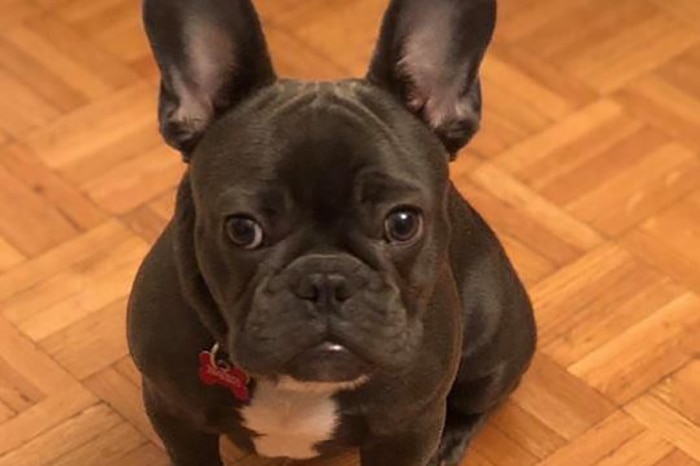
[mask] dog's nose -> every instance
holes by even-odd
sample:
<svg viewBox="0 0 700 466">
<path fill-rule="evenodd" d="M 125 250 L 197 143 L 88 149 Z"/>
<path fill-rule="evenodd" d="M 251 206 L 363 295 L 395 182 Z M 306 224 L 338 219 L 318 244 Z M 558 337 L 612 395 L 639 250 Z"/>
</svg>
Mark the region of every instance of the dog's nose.
<svg viewBox="0 0 700 466">
<path fill-rule="evenodd" d="M 344 275 L 337 273 L 310 273 L 302 277 L 294 289 L 294 294 L 299 298 L 317 303 L 337 303 L 345 301 L 351 297 L 356 290 L 349 280 Z"/>
</svg>

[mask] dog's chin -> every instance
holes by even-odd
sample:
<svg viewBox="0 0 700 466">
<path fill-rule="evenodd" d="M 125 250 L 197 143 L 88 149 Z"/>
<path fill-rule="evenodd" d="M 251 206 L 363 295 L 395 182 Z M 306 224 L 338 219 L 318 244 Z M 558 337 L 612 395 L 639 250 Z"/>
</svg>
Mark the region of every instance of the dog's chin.
<svg viewBox="0 0 700 466">
<path fill-rule="evenodd" d="M 355 380 L 344 382 L 306 382 L 298 380 L 290 376 L 284 375 L 271 380 L 278 389 L 286 391 L 325 394 L 331 394 L 346 391 L 354 391 L 359 389 L 367 383 L 370 379 L 370 375 L 364 375 Z"/>
<path fill-rule="evenodd" d="M 289 379 L 303 383 L 340 384 L 353 384 L 367 378 L 371 370 L 371 365 L 344 346 L 329 342 L 325 342 L 304 351 L 292 359 L 284 368 L 284 373 Z"/>
</svg>

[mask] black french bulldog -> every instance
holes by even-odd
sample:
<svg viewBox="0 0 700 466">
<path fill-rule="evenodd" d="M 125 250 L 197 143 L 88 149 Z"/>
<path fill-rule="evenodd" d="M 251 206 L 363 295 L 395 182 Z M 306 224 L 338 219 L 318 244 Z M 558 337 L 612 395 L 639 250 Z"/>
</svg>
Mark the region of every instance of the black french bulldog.
<svg viewBox="0 0 700 466">
<path fill-rule="evenodd" d="M 363 466 L 457 466 L 469 442 L 490 413 L 515 389 L 532 356 L 537 336 L 529 299 L 495 235 L 448 179 L 448 163 L 477 130 L 482 108 L 478 69 L 494 30 L 495 0 L 393 0 L 385 17 L 378 45 L 366 79 L 324 83 L 276 79 L 258 18 L 249 0 L 145 0 L 145 24 L 162 77 L 159 114 L 163 138 L 182 153 L 189 165 L 179 189 L 174 217 L 141 266 L 130 300 L 128 324 L 131 354 L 143 374 L 146 409 L 175 466 L 220 466 L 219 435 L 229 436 L 239 447 L 266 457 L 309 458 L 358 447 Z"/>
</svg>

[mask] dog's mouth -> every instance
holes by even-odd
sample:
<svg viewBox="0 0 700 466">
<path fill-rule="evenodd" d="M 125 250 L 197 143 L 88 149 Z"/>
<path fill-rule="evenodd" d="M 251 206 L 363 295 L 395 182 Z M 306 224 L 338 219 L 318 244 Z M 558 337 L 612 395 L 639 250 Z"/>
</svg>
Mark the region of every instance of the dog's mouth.
<svg viewBox="0 0 700 466">
<path fill-rule="evenodd" d="M 273 380 L 284 376 L 300 382 L 345 383 L 368 378 L 380 373 L 399 373 L 411 365 L 422 337 L 422 325 L 420 319 L 413 319 L 399 298 L 392 293 L 366 293 L 345 302 L 342 308 L 328 310 L 301 306 L 297 300 L 282 292 L 272 295 L 260 292 L 249 306 L 250 310 L 243 321 L 231 327 L 232 331 L 229 337 L 231 353 L 237 364 L 251 374 Z"/>
<path fill-rule="evenodd" d="M 303 351 L 297 355 L 286 364 L 284 370 L 285 374 L 296 380 L 304 382 L 320 382 L 339 383 L 352 382 L 367 376 L 373 367 L 370 363 L 344 345 L 330 340 L 326 340 Z"/>
</svg>

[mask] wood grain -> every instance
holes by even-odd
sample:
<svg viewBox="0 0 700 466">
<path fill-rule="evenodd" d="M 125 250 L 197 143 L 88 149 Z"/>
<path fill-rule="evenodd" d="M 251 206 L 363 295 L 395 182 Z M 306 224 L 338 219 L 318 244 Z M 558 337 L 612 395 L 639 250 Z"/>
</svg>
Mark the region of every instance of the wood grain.
<svg viewBox="0 0 700 466">
<path fill-rule="evenodd" d="M 503 0 L 494 44 L 483 65 L 484 119 L 480 133 L 450 169 L 458 189 L 481 211 L 502 239 L 533 299 L 541 334 L 537 357 L 519 389 L 491 419 L 465 460 L 464 466 L 700 466 L 700 105 L 700 3 L 696 0 Z M 0 295 L 0 466 L 167 466 L 167 458 L 142 409 L 140 376 L 127 354 L 124 330 L 126 300 L 137 266 L 172 214 L 175 188 L 184 169 L 179 157 L 162 143 L 156 123 L 157 72 L 142 29 L 138 2 L 131 0 L 0 0 Z M 331 79 L 364 75 L 387 0 L 257 0 L 278 72 L 285 77 Z M 229 466 L 281 466 L 284 462 L 255 458 L 226 443 L 221 447 Z M 353 452 L 334 460 L 306 462 L 310 466 L 348 466 L 358 464 Z"/>
</svg>

